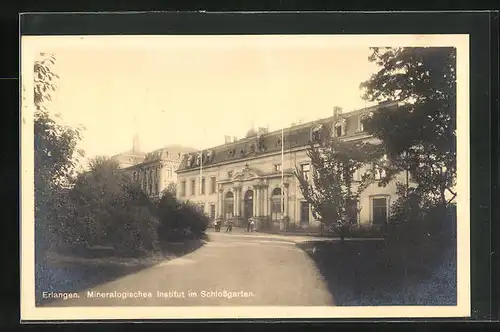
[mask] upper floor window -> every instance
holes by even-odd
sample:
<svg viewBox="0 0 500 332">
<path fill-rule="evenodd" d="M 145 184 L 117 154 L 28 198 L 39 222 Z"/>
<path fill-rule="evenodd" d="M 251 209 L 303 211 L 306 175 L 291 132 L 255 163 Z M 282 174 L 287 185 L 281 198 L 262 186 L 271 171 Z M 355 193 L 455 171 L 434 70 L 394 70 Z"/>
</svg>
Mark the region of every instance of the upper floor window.
<svg viewBox="0 0 500 332">
<path fill-rule="evenodd" d="M 210 182 L 211 180 L 210 185 L 210 193 L 212 194 L 216 192 L 216 177 L 211 177 Z"/>
<path fill-rule="evenodd" d="M 342 136 L 342 126 L 340 125 L 336 125 L 335 128 L 335 136 L 338 137 Z"/>
<path fill-rule="evenodd" d="M 195 192 L 196 188 L 196 181 L 197 180 L 193 179 L 191 181 L 191 194 L 192 196 L 196 194 Z"/>
<path fill-rule="evenodd" d="M 228 171 L 227 174 L 228 178 L 231 178 L 233 175 L 233 171 Z"/>
<path fill-rule="evenodd" d="M 322 126 L 318 126 L 312 129 L 311 137 L 311 140 L 314 142 L 320 141 L 321 139 L 321 131 L 323 127 Z"/>
<path fill-rule="evenodd" d="M 374 174 L 375 180 L 380 180 L 386 176 L 386 174 L 385 170 L 381 167 L 377 165 L 375 165 L 374 168 Z"/>
<path fill-rule="evenodd" d="M 310 166 L 309 164 L 304 164 L 302 165 L 301 166 L 301 172 L 302 178 L 306 180 L 307 181 L 309 180 Z"/>
<path fill-rule="evenodd" d="M 282 169 L 282 165 L 280 164 L 275 164 L 274 167 L 274 171 L 281 171 Z"/>
<path fill-rule="evenodd" d="M 186 196 L 186 181 L 182 181 L 181 183 L 180 194 L 181 198 L 183 196 Z"/>
<path fill-rule="evenodd" d="M 205 178 L 202 178 L 201 183 L 201 195 L 205 195 Z"/>
</svg>

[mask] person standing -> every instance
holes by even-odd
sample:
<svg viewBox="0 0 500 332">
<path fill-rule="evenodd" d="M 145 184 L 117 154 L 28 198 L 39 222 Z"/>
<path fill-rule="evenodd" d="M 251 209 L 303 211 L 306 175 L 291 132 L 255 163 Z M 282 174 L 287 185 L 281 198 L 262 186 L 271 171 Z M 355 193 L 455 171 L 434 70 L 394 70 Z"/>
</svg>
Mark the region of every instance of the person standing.
<svg viewBox="0 0 500 332">
<path fill-rule="evenodd" d="M 227 225 L 226 232 L 231 232 L 232 230 L 233 223 L 231 219 L 227 221 Z"/>
</svg>

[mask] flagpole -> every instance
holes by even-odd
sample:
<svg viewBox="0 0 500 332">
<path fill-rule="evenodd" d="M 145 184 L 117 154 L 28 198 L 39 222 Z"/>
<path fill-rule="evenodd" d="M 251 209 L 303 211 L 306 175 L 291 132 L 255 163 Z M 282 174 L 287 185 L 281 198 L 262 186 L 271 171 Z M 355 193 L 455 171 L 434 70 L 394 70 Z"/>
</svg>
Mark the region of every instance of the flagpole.
<svg viewBox="0 0 500 332">
<path fill-rule="evenodd" d="M 281 189 L 281 195 L 282 201 L 281 203 L 282 217 L 284 217 L 284 171 L 284 129 L 282 126 L 281 135 Z"/>
<path fill-rule="evenodd" d="M 203 194 L 202 189 L 202 183 L 203 165 L 203 148 L 201 148 L 199 158 L 200 156 L 200 181 L 199 179 L 200 195 L 202 195 Z M 205 139 L 206 128 L 204 126 L 203 131 L 203 142 Z"/>
</svg>

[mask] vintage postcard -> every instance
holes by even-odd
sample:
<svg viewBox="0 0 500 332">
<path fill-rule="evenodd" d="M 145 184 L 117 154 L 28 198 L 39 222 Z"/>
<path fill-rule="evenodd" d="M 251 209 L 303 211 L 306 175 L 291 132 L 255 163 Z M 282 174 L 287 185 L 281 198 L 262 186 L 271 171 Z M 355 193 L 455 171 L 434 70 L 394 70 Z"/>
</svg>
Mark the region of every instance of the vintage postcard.
<svg viewBox="0 0 500 332">
<path fill-rule="evenodd" d="M 294 318 L 470 317 L 469 160 L 469 40 L 467 35 L 245 35 L 87 36 L 23 36 L 21 42 L 22 135 L 21 320 Z"/>
</svg>

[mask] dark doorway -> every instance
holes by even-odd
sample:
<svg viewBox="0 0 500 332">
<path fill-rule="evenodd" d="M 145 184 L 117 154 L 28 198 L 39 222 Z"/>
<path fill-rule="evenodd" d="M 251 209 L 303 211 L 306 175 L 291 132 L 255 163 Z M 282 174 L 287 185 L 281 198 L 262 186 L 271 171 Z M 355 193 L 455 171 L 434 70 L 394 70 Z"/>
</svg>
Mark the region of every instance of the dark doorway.
<svg viewBox="0 0 500 332">
<path fill-rule="evenodd" d="M 247 190 L 244 197 L 244 204 L 243 217 L 246 223 L 247 221 L 248 223 L 248 219 L 252 217 L 253 217 L 253 191 L 251 190 Z"/>
<path fill-rule="evenodd" d="M 383 197 L 381 198 L 373 198 L 372 202 L 373 224 L 374 225 L 382 225 L 386 224 L 387 220 L 387 198 Z"/>
<path fill-rule="evenodd" d="M 304 201 L 300 203 L 300 221 L 301 225 L 307 227 L 309 224 L 309 210 L 309 203 Z"/>
</svg>

